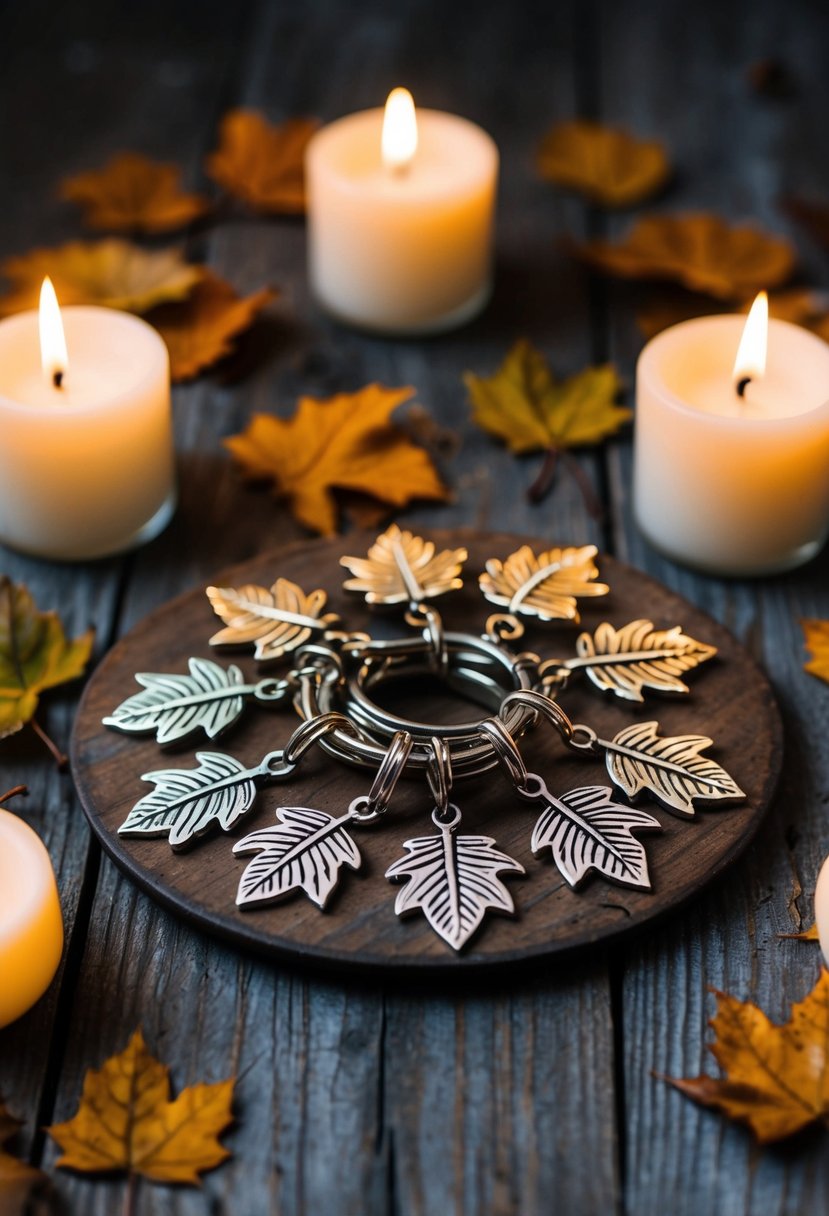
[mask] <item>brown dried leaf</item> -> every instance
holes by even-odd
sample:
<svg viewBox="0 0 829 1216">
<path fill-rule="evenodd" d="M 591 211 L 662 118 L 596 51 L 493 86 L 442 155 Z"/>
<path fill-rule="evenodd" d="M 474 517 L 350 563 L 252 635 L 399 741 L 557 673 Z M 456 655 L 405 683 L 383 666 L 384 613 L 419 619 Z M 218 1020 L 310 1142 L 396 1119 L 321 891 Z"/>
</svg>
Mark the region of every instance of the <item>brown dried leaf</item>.
<svg viewBox="0 0 829 1216">
<path fill-rule="evenodd" d="M 114 237 L 94 242 L 72 242 L 57 248 L 36 250 L 5 260 L 0 270 L 14 285 L 12 291 L 0 298 L 0 315 L 37 308 L 42 280 L 47 275 L 51 276 L 60 304 L 95 304 L 141 313 L 164 301 L 184 299 L 204 276 L 204 268 L 185 263 L 180 251 L 171 249 L 149 252 L 129 242 Z"/>
<path fill-rule="evenodd" d="M 659 142 L 640 140 L 623 131 L 585 120 L 572 120 L 556 124 L 545 136 L 538 151 L 537 164 L 540 174 L 558 185 L 581 192 L 589 198 L 606 207 L 625 207 L 639 203 L 656 193 L 665 183 L 670 173 L 670 167 L 663 147 Z"/>
<path fill-rule="evenodd" d="M 447 500 L 448 494 L 425 451 L 413 444 L 403 431 L 391 423 L 392 412 L 415 391 L 410 388 L 391 389 L 374 383 L 354 393 L 343 393 L 326 400 L 301 397 L 295 415 L 286 420 L 264 414 L 254 414 L 246 430 L 224 441 L 246 475 L 253 479 L 270 481 L 277 497 L 287 499 L 296 518 L 309 529 L 327 535 L 335 533 L 339 511 L 337 491 L 357 491 L 399 508 L 414 499 Z"/>
<path fill-rule="evenodd" d="M 805 671 L 829 683 L 829 621 L 814 619 L 801 619 L 801 625 L 804 635 L 804 640 L 807 650 L 811 652 L 811 659 L 803 665 Z"/>
<path fill-rule="evenodd" d="M 741 1002 L 726 993 L 716 992 L 718 1011 L 710 1023 L 717 1037 L 709 1048 L 726 1075 L 722 1080 L 703 1075 L 695 1078 L 665 1078 L 696 1102 L 722 1110 L 728 1117 L 746 1123 L 762 1144 L 788 1137 L 813 1122 L 829 1118 L 829 972 L 824 968 L 814 989 L 801 1002 L 793 1004 L 789 1021 L 780 1026 L 771 1022 L 763 1011 L 750 1002 Z"/>
<path fill-rule="evenodd" d="M 239 297 L 230 284 L 209 271 L 185 301 L 160 305 L 147 314 L 146 319 L 159 330 L 168 348 L 173 382 L 180 382 L 191 378 L 233 352 L 235 339 L 252 325 L 260 312 L 277 297 L 277 293 L 266 287 L 246 297 Z"/>
<path fill-rule="evenodd" d="M 137 153 L 125 152 L 114 155 L 101 169 L 83 173 L 64 179 L 60 186 L 60 197 L 78 204 L 84 209 L 84 221 L 95 229 L 126 232 L 136 231 L 155 234 L 181 229 L 204 214 L 208 208 L 207 200 L 198 195 L 181 191 L 181 170 L 176 165 L 158 162 Z"/>
<path fill-rule="evenodd" d="M 648 215 L 637 221 L 623 239 L 616 243 L 600 238 L 577 247 L 577 254 L 595 269 L 605 274 L 628 278 L 663 279 L 676 281 L 693 290 L 703 292 L 721 299 L 742 299 L 760 290 L 778 286 L 789 278 L 795 266 L 795 250 L 786 238 L 771 235 L 751 224 L 732 225 L 712 214 L 697 213 L 677 215 Z"/>
<path fill-rule="evenodd" d="M 218 1138 L 231 1122 L 234 1079 L 212 1084 L 199 1084 L 183 1089 L 176 1099 L 170 1101 L 169 1069 L 148 1052 L 140 1029 L 136 1031 L 124 1051 L 106 1061 L 100 1070 L 88 1070 L 78 1111 L 72 1119 L 46 1129 L 63 1151 L 56 1165 L 85 1172 L 122 1170 L 158 1181 L 198 1185 L 201 1173 L 217 1166 L 231 1155 Z"/>
<path fill-rule="evenodd" d="M 747 314 L 755 297 L 731 305 L 691 293 L 677 292 L 674 296 L 653 300 L 638 310 L 636 316 L 637 323 L 644 336 L 649 339 L 670 326 L 700 316 L 721 314 L 725 311 Z M 823 293 L 804 288 L 792 288 L 787 290 L 769 293 L 769 316 L 806 327 L 820 324 L 826 317 L 829 300 Z"/>
<path fill-rule="evenodd" d="M 4 1147 L 18 1132 L 22 1124 L 10 1114 L 5 1104 L 0 1101 L 0 1213 L 4 1216 L 17 1216 L 24 1211 L 26 1201 L 34 1185 L 46 1177 L 42 1172 L 11 1154 Z"/>
<path fill-rule="evenodd" d="M 205 165 L 207 174 L 226 191 L 255 210 L 273 213 L 302 214 L 305 208 L 304 154 L 307 144 L 319 124 L 317 120 L 302 118 L 289 119 L 281 124 L 273 126 L 260 112 L 237 108 L 225 115 L 220 126 L 219 147 L 207 157 Z"/>
</svg>

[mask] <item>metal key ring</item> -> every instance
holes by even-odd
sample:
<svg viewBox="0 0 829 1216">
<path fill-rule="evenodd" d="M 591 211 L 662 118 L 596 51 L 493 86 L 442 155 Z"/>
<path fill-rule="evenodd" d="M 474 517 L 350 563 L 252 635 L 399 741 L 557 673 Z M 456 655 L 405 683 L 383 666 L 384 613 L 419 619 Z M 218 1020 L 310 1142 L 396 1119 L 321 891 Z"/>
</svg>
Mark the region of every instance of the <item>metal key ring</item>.
<svg viewBox="0 0 829 1216">
<path fill-rule="evenodd" d="M 356 728 L 346 716 L 337 712 L 328 712 L 304 721 L 294 732 L 283 750 L 284 761 L 291 765 L 296 765 L 301 757 L 313 744 L 334 731 L 342 731 L 356 736 Z"/>
<path fill-rule="evenodd" d="M 449 794 L 452 788 L 453 780 L 451 758 L 448 745 L 444 739 L 434 736 L 431 740 L 432 755 L 427 766 L 427 779 L 438 811 L 444 813 L 449 804 Z"/>
<path fill-rule="evenodd" d="M 394 735 L 390 746 L 382 762 L 369 792 L 366 807 L 366 814 L 383 814 L 387 808 L 399 780 L 407 764 L 412 748 L 413 741 L 411 735 L 404 731 L 399 731 Z"/>
<path fill-rule="evenodd" d="M 498 759 L 507 772 L 511 780 L 518 790 L 523 790 L 527 787 L 528 771 L 513 737 L 500 718 L 491 718 L 480 722 L 480 731 L 486 735 L 494 748 Z"/>
<path fill-rule="evenodd" d="M 569 743 L 573 739 L 574 730 L 573 723 L 559 704 L 541 692 L 522 689 L 507 695 L 502 703 L 499 715 L 509 729 L 507 716 L 512 707 L 518 705 L 528 711 L 532 711 L 541 715 L 554 726 L 564 741 Z"/>
</svg>

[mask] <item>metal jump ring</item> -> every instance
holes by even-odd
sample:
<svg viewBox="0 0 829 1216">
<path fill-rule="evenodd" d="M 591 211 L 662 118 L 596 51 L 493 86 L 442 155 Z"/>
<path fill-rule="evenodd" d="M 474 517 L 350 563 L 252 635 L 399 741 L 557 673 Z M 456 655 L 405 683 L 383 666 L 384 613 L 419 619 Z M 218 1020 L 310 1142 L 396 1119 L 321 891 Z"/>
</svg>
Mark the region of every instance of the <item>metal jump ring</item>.
<svg viewBox="0 0 829 1216">
<path fill-rule="evenodd" d="M 427 779 L 438 810 L 443 814 L 449 804 L 449 795 L 453 782 L 451 756 L 447 742 L 437 736 L 432 736 L 431 741 L 432 754 L 427 765 Z"/>
<path fill-rule="evenodd" d="M 513 737 L 499 718 L 490 718 L 480 722 L 480 730 L 486 735 L 493 747 L 499 761 L 506 770 L 515 787 L 520 790 L 527 787 L 528 771 Z"/>
<path fill-rule="evenodd" d="M 439 613 L 425 604 L 417 604 L 414 608 L 405 614 L 406 623 L 421 629 L 430 646 L 430 658 L 434 664 L 435 670 L 444 675 L 448 669 L 449 657 L 445 642 L 442 620 Z"/>
<path fill-rule="evenodd" d="M 564 741 L 569 743 L 573 739 L 574 728 L 571 720 L 562 708 L 554 701 L 544 694 L 533 690 L 520 690 L 509 694 L 503 700 L 499 714 L 503 719 L 511 706 L 517 704 L 531 711 L 537 712 L 549 721 L 556 729 Z"/>
<path fill-rule="evenodd" d="M 296 729 L 283 750 L 284 759 L 288 764 L 295 765 L 306 751 L 321 738 L 335 730 L 344 730 L 351 734 L 357 734 L 354 726 L 345 715 L 332 711 L 305 721 Z"/>
<path fill-rule="evenodd" d="M 365 816 L 385 813 L 397 784 L 407 764 L 413 743 L 412 737 L 408 732 L 398 731 L 394 735 L 369 792 L 364 814 Z"/>
</svg>

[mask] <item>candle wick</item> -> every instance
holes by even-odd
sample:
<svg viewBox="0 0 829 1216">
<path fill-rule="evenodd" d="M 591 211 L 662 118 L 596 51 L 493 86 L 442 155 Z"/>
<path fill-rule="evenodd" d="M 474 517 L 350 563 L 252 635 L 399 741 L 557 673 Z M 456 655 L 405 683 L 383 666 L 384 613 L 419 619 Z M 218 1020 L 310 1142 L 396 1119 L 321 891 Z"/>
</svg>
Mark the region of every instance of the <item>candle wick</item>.
<svg viewBox="0 0 829 1216">
<path fill-rule="evenodd" d="M 56 369 L 53 373 L 52 378 L 53 386 L 57 389 L 61 389 L 63 386 L 64 374 L 65 374 L 63 369 Z"/>
<path fill-rule="evenodd" d="M 747 387 L 751 382 L 752 378 L 753 377 L 748 376 L 740 378 L 736 385 L 736 390 L 739 397 L 744 398 Z"/>
</svg>

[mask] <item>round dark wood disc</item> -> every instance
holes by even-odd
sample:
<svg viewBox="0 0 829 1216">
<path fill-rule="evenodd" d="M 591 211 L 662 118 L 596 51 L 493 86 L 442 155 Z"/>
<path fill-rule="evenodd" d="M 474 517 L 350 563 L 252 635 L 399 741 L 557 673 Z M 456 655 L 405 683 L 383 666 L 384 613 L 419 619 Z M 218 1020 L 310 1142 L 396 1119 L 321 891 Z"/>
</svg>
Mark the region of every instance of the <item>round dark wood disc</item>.
<svg viewBox="0 0 829 1216">
<path fill-rule="evenodd" d="M 165 839 L 120 838 L 117 831 L 133 804 L 151 789 L 140 774 L 167 767 L 193 767 L 195 750 L 225 750 L 252 767 L 286 741 L 299 721 L 290 706 L 272 710 L 251 703 L 229 733 L 216 743 L 199 735 L 177 752 L 161 751 L 153 738 L 128 736 L 101 726 L 102 718 L 135 691 L 135 672 L 185 672 L 190 655 L 237 663 L 252 682 L 263 674 L 251 654 L 211 650 L 207 640 L 219 625 L 201 586 L 164 606 L 136 626 L 106 657 L 88 683 L 76 721 L 72 749 L 73 773 L 90 825 L 116 863 L 155 899 L 210 933 L 259 952 L 344 969 L 388 968 L 447 971 L 522 962 L 615 938 L 675 909 L 735 860 L 751 840 L 772 797 L 782 762 L 780 717 L 768 682 L 749 655 L 722 626 L 649 577 L 609 557 L 600 558 L 600 574 L 612 593 L 604 599 L 582 600 L 582 625 L 530 624 L 520 646 L 547 656 L 571 656 L 578 632 L 607 620 L 617 626 L 645 616 L 661 629 L 677 624 L 697 640 L 715 645 L 719 655 L 687 675 L 691 695 L 673 699 L 648 695 L 642 707 L 600 694 L 583 675 L 575 677 L 560 699 L 570 716 L 609 739 L 630 722 L 658 719 L 662 735 L 703 734 L 715 740 L 708 754 L 722 764 L 747 794 L 745 803 L 702 806 L 693 819 L 680 820 L 647 799 L 640 804 L 658 818 L 665 830 L 641 836 L 649 858 L 652 891 L 622 888 L 593 873 L 576 893 L 563 881 L 547 850 L 535 858 L 529 845 L 539 808 L 518 799 L 501 770 L 456 783 L 452 796 L 463 812 L 463 831 L 494 836 L 498 848 L 523 864 L 526 876 L 507 879 L 518 910 L 515 919 L 489 913 L 476 937 L 458 955 L 439 938 L 420 914 L 401 920 L 394 911 L 396 889 L 384 876 L 407 838 L 432 832 L 430 796 L 423 777 L 401 781 L 388 814 L 378 826 L 350 829 L 364 859 L 358 873 L 343 867 L 340 883 L 324 913 L 300 892 L 272 906 L 240 911 L 234 903 L 240 875 L 249 858 L 232 855 L 232 841 L 274 821 L 277 805 L 309 806 L 340 816 L 355 796 L 367 793 L 372 774 L 339 763 L 313 747 L 289 780 L 262 788 L 252 811 L 227 835 L 219 831 L 174 854 Z M 407 630 L 397 614 L 378 614 L 342 591 L 341 553 L 364 555 L 374 534 L 291 545 L 215 575 L 215 585 L 270 584 L 282 575 L 308 591 L 321 586 L 350 629 L 371 629 L 375 636 L 401 636 Z M 464 589 L 437 602 L 447 629 L 480 632 L 492 608 L 481 597 L 476 580 L 488 557 L 505 558 L 528 538 L 457 530 L 426 533 L 441 547 L 465 545 L 470 552 Z M 520 743 L 528 768 L 541 775 L 554 795 L 582 785 L 611 785 L 602 760 L 568 753 L 543 723 Z M 486 714 L 427 680 L 413 688 L 395 688 L 393 709 L 425 721 L 456 721 Z"/>
</svg>

